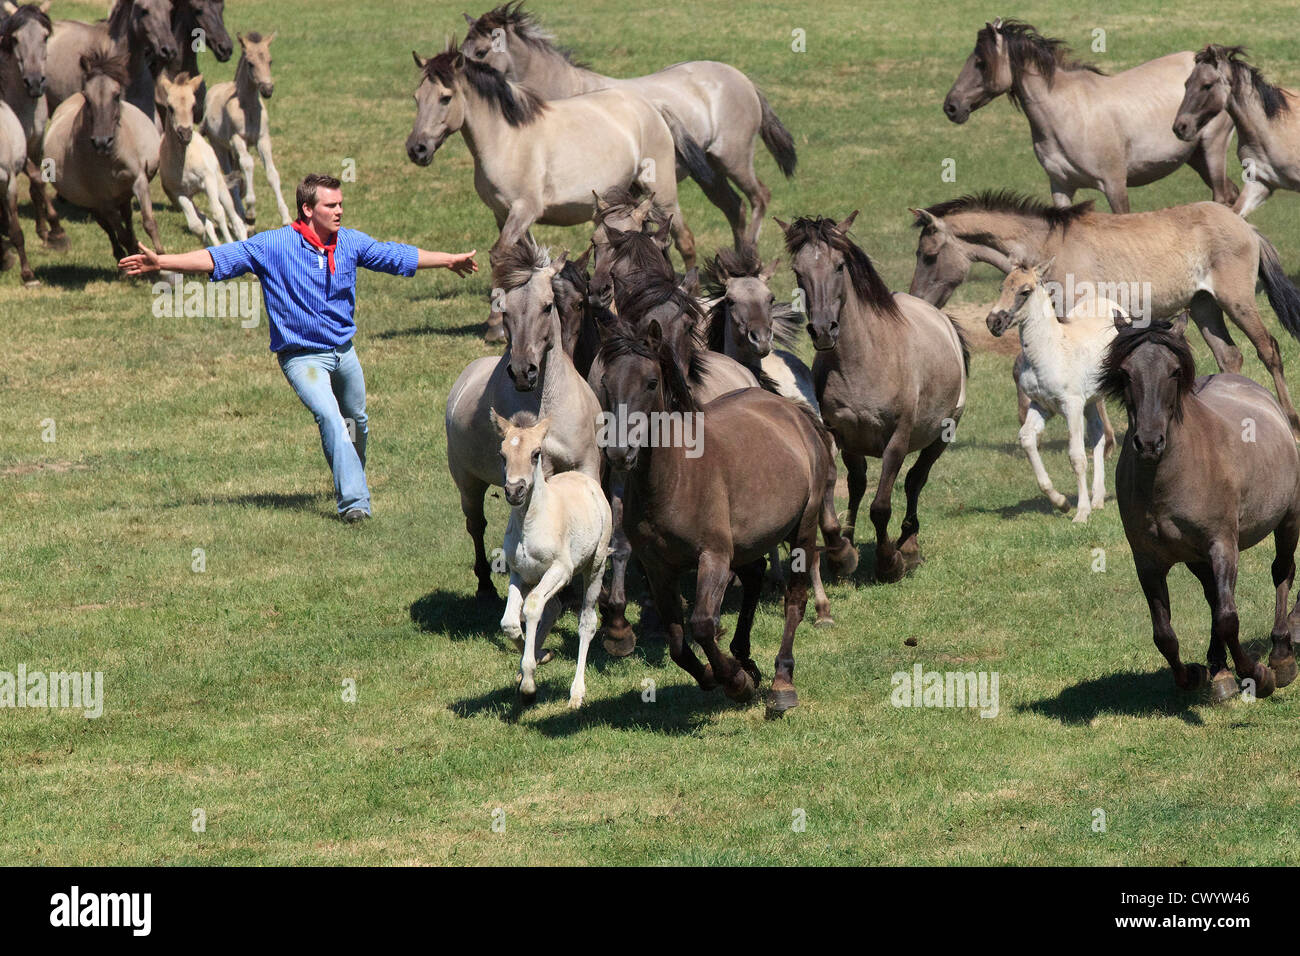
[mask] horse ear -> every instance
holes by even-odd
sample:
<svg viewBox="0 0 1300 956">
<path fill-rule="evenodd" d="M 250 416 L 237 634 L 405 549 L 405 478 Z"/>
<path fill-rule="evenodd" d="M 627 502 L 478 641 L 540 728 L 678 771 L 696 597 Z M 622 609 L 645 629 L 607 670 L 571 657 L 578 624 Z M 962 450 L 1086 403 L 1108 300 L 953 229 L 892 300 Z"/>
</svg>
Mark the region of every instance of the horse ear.
<svg viewBox="0 0 1300 956">
<path fill-rule="evenodd" d="M 658 319 L 651 319 L 646 328 L 646 341 L 650 348 L 657 353 L 663 345 L 663 334 L 662 327 Z"/>
<path fill-rule="evenodd" d="M 499 436 L 504 438 L 509 425 L 509 421 L 501 416 L 496 412 L 494 407 L 490 407 L 490 418 Z"/>
<path fill-rule="evenodd" d="M 550 415 L 547 415 L 537 422 L 529 431 L 540 432 L 543 437 L 549 428 L 551 421 Z"/>
<path fill-rule="evenodd" d="M 569 254 L 569 250 L 565 248 L 557 258 L 553 260 L 550 267 L 553 275 L 557 275 L 563 270 Z"/>
<path fill-rule="evenodd" d="M 12 15 L 17 12 L 18 8 L 11 0 L 5 0 L 3 7 L 4 12 L 9 15 Z"/>
<path fill-rule="evenodd" d="M 470 27 L 473 27 L 477 23 L 476 19 L 467 13 L 463 12 L 462 15 L 465 20 Z"/>
<path fill-rule="evenodd" d="M 771 279 L 777 270 L 781 260 L 779 256 L 772 260 L 769 264 L 760 274 L 760 278 L 765 282 Z"/>
<path fill-rule="evenodd" d="M 592 193 L 594 200 L 595 213 L 592 220 L 601 218 L 608 207 L 603 201 L 597 192 L 593 188 Z"/>
<path fill-rule="evenodd" d="M 580 271 L 585 274 L 589 260 L 594 248 L 590 243 L 582 254 L 573 263 Z"/>
<path fill-rule="evenodd" d="M 662 249 L 666 251 L 671 243 L 671 229 L 673 217 L 669 216 L 654 234 L 654 239 L 657 245 Z"/>
<path fill-rule="evenodd" d="M 1055 254 L 1046 260 L 1038 263 L 1034 268 L 1034 272 L 1040 280 L 1048 273 L 1054 264 L 1056 259 Z"/>
<path fill-rule="evenodd" d="M 264 40 L 264 45 L 268 45 L 275 40 L 278 33 L 278 31 L 274 31 Z"/>
<path fill-rule="evenodd" d="M 1113 314 L 1112 317 L 1116 329 L 1119 330 L 1132 326 L 1132 318 L 1122 310 L 1117 307 L 1112 310 Z"/>
<path fill-rule="evenodd" d="M 848 231 L 859 214 L 859 210 L 855 210 L 844 220 L 836 226 L 837 231 L 842 234 Z"/>
<path fill-rule="evenodd" d="M 459 70 L 463 68 L 465 64 L 465 59 L 463 54 L 458 50 L 455 55 L 453 61 L 453 69 Z"/>
<path fill-rule="evenodd" d="M 414 61 L 418 68 L 423 70 L 427 64 L 428 60 L 420 57 L 418 53 L 413 50 L 412 54 Z"/>
<path fill-rule="evenodd" d="M 774 220 L 783 231 L 783 232 L 788 233 L 791 226 L 777 217 L 773 216 Z"/>
<path fill-rule="evenodd" d="M 654 207 L 654 195 L 652 193 L 643 200 L 636 208 L 633 213 L 633 217 L 640 223 L 644 223 L 645 219 L 650 215 Z"/>
<path fill-rule="evenodd" d="M 247 43 L 245 35 L 242 33 L 237 33 L 236 38 L 239 43 L 240 43 L 241 47 L 245 47 Z"/>
<path fill-rule="evenodd" d="M 195 74 L 189 81 L 189 85 L 193 90 L 197 91 L 199 87 L 203 84 L 204 80 L 202 74 Z"/>
<path fill-rule="evenodd" d="M 51 0 L 43 0 L 39 7 L 40 13 L 47 13 L 51 5 Z"/>
<path fill-rule="evenodd" d="M 1188 323 L 1189 315 L 1188 310 L 1184 310 L 1172 319 L 1172 331 L 1177 335 L 1181 336 L 1185 334 L 1186 327 Z"/>
<path fill-rule="evenodd" d="M 624 238 L 628 232 L 606 224 L 604 227 L 607 239 L 611 242 L 616 242 Z"/>
<path fill-rule="evenodd" d="M 925 209 L 921 208 L 913 208 L 909 207 L 908 211 L 914 215 L 914 225 L 923 228 L 930 227 L 938 229 L 942 229 L 943 225 L 943 221 L 935 216 Z"/>
<path fill-rule="evenodd" d="M 698 266 L 694 266 L 684 274 L 682 281 L 678 285 L 678 289 L 689 296 L 698 296 L 700 290 L 699 273 Z"/>
</svg>

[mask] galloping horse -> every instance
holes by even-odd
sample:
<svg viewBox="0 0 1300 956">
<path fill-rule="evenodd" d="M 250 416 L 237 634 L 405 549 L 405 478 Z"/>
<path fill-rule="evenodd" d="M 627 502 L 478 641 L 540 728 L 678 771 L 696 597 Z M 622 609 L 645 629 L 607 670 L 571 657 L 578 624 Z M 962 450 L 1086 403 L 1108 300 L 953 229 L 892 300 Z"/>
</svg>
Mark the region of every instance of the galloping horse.
<svg viewBox="0 0 1300 956">
<path fill-rule="evenodd" d="M 845 534 L 851 541 L 860 503 L 866 488 L 866 456 L 882 458 L 881 477 L 869 512 L 876 532 L 875 574 L 878 581 L 896 581 L 920 563 L 918 500 L 933 464 L 948 447 L 964 409 L 969 357 L 966 344 L 955 324 L 939 310 L 909 295 L 891 293 L 867 256 L 847 235 L 857 212 L 838 224 L 827 218 L 800 218 L 790 225 L 780 221 L 796 278 L 807 304 L 808 328 L 817 352 L 812 373 L 822 417 L 839 448 L 847 470 L 849 497 L 849 526 Z M 892 487 L 907 454 L 921 452 L 905 479 L 907 508 L 897 545 L 889 541 Z"/>
<path fill-rule="evenodd" d="M 1245 62 L 1243 48 L 1209 45 L 1195 55 L 1195 66 L 1185 83 L 1185 94 L 1173 124 L 1173 133 L 1183 141 L 1193 139 L 1209 124 L 1225 113 L 1230 117 L 1237 131 L 1239 158 L 1243 164 L 1244 180 L 1242 189 L 1233 210 L 1244 217 L 1260 205 L 1278 188 L 1300 190 L 1300 110 L 1292 110 L 1298 98 L 1294 94 L 1267 83 L 1258 69 Z"/>
<path fill-rule="evenodd" d="M 1070 61 L 1064 41 L 1041 36 L 1033 26 L 1019 21 L 998 19 L 978 31 L 976 43 L 945 99 L 943 109 L 951 121 L 962 125 L 972 112 L 1005 93 L 1015 108 L 1023 110 L 1030 124 L 1035 155 L 1048 175 L 1054 204 L 1068 207 L 1079 188 L 1095 188 L 1104 193 L 1114 213 L 1129 212 L 1128 187 L 1148 184 L 1169 175 L 1186 162 L 1211 187 L 1215 201 L 1230 205 L 1237 197 L 1237 189 L 1226 177 L 1226 152 L 1233 125 L 1227 117 L 1217 117 L 1184 144 L 1168 129 L 1182 94 L 1182 83 L 1194 65 L 1192 52 L 1172 53 L 1110 77 L 1095 67 Z"/>
<path fill-rule="evenodd" d="M 690 174 L 729 221 L 736 247 L 756 243 L 771 194 L 754 171 L 754 139 L 760 136 L 787 179 L 793 175 L 797 160 L 793 139 L 753 81 L 732 66 L 714 61 L 692 61 L 677 64 L 650 75 L 627 79 L 606 77 L 572 61 L 568 54 L 554 46 L 531 14 L 521 9 L 522 2 L 502 5 L 476 19 L 466 16 L 470 30 L 460 49 L 469 61 L 488 65 L 549 101 L 602 89 L 630 89 L 680 118 L 681 130 L 674 130 L 679 156 L 685 161 L 699 147 L 708 165 L 703 171 L 682 161 L 677 168 L 677 180 Z M 742 201 L 729 184 L 729 180 L 742 190 L 752 209 L 747 223 Z"/>
<path fill-rule="evenodd" d="M 1116 490 L 1122 521 L 1151 614 L 1154 642 L 1171 666 L 1178 687 L 1191 690 L 1210 682 L 1215 701 L 1233 697 L 1239 688 L 1227 666 L 1227 652 L 1231 653 L 1238 678 L 1253 681 L 1255 696 L 1265 697 L 1296 679 L 1294 640 L 1300 636 L 1300 606 L 1286 610 L 1295 571 L 1294 557 L 1300 533 L 1300 457 L 1280 406 L 1264 388 L 1234 373 L 1195 378 L 1193 357 L 1183 335 L 1183 321 L 1122 330 L 1110 347 L 1101 382 L 1106 393 L 1123 401 L 1130 423 L 1116 469 Z M 1269 666 L 1262 665 L 1241 646 L 1234 594 L 1240 553 L 1273 534 L 1277 553 L 1271 567 L 1276 601 Z M 1167 576 L 1171 567 L 1184 562 L 1199 580 L 1213 615 L 1208 667 L 1180 662 L 1177 638 L 1171 625 Z"/>
</svg>

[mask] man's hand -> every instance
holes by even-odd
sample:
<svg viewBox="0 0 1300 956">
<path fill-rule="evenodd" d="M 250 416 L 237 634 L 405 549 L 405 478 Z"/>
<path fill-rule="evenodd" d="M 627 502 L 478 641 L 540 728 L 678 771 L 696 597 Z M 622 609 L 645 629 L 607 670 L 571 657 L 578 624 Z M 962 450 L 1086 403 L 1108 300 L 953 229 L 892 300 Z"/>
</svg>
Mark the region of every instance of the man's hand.
<svg viewBox="0 0 1300 956">
<path fill-rule="evenodd" d="M 457 275 L 463 277 L 478 271 L 478 266 L 473 257 L 476 253 L 476 249 L 464 254 L 451 254 L 447 267 Z"/>
<path fill-rule="evenodd" d="M 127 256 L 121 259 L 118 264 L 128 275 L 133 276 L 159 271 L 161 267 L 158 255 L 142 243 L 138 243 L 140 253 Z"/>
</svg>

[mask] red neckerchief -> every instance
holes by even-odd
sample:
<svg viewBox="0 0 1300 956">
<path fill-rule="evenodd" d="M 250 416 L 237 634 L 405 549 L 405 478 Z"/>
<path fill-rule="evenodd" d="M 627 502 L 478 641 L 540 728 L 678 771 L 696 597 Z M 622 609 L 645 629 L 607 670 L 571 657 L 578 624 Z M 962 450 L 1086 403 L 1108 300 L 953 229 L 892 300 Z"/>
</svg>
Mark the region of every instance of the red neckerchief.
<svg viewBox="0 0 1300 956">
<path fill-rule="evenodd" d="M 291 225 L 293 229 L 305 238 L 312 247 L 327 254 L 329 271 L 332 275 L 335 271 L 335 261 L 334 256 L 337 245 L 338 235 L 335 233 L 335 242 L 328 244 L 323 243 L 308 223 L 300 221 L 294 221 Z"/>
</svg>

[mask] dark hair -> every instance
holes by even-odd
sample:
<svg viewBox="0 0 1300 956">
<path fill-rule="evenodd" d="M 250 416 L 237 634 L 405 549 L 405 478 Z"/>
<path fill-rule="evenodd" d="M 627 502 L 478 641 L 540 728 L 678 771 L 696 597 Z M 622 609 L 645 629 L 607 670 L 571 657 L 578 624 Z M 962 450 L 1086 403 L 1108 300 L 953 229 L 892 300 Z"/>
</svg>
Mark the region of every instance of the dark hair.
<svg viewBox="0 0 1300 956">
<path fill-rule="evenodd" d="M 1291 106 L 1280 89 L 1265 80 L 1260 69 L 1245 61 L 1246 51 L 1242 46 L 1227 46 L 1212 44 L 1195 54 L 1194 62 L 1200 64 L 1207 63 L 1216 67 L 1221 63 L 1229 68 L 1234 87 L 1248 82 L 1260 99 L 1266 118 L 1273 119 L 1280 112 L 1288 112 Z"/>
<path fill-rule="evenodd" d="M 1122 365 L 1141 346 L 1149 344 L 1161 346 L 1173 352 L 1178 362 L 1178 390 L 1174 410 L 1174 420 L 1182 420 L 1182 396 L 1192 390 L 1196 379 L 1194 357 L 1183 333 L 1167 321 L 1154 321 L 1146 328 L 1131 326 L 1121 329 L 1111 344 L 1102 363 L 1099 390 L 1103 395 L 1125 401 L 1129 376 Z"/>
<path fill-rule="evenodd" d="M 305 177 L 297 186 L 296 197 L 299 221 L 307 221 L 302 212 L 303 205 L 314 208 L 318 200 L 318 188 L 323 187 L 329 189 L 338 189 L 342 186 L 339 179 L 328 174 L 320 173 L 312 173 Z"/>
<path fill-rule="evenodd" d="M 1068 71 L 1086 70 L 1103 76 L 1105 72 L 1092 65 L 1070 59 L 1068 45 L 1062 40 L 1043 36 L 1030 24 L 1010 18 L 994 25 L 987 25 L 978 32 L 975 50 L 980 53 L 984 61 L 982 74 L 986 83 L 991 80 L 996 56 L 997 34 L 1001 37 L 1007 50 L 1012 76 L 1012 86 L 1008 96 L 1015 109 L 1023 109 L 1020 80 L 1026 66 L 1030 64 L 1050 88 L 1057 69 Z"/>
<path fill-rule="evenodd" d="M 46 13 L 40 10 L 36 3 L 21 4 L 12 14 L 7 16 L 0 27 L 0 47 L 8 51 L 14 43 L 14 35 L 25 23 L 36 22 L 46 31 L 47 35 L 52 32 L 52 22 Z"/>
<path fill-rule="evenodd" d="M 119 51 L 110 43 L 99 43 L 80 57 L 83 84 L 93 76 L 105 75 L 125 88 L 130 81 L 128 57 L 126 50 Z"/>
<path fill-rule="evenodd" d="M 1051 206 L 1035 198 L 1004 189 L 1000 190 L 988 190 L 929 206 L 923 210 L 938 219 L 954 213 L 983 211 L 992 212 L 1004 212 L 1035 217 L 1052 227 L 1066 227 L 1082 216 L 1094 210 L 1094 200 L 1088 200 L 1066 207 Z M 919 215 L 913 223 L 917 226 L 924 226 L 925 218 Z"/>
<path fill-rule="evenodd" d="M 787 251 L 794 256 L 806 243 L 817 242 L 842 253 L 856 298 L 880 314 L 898 319 L 902 317 L 891 291 L 876 270 L 867 254 L 849 238 L 847 232 L 841 232 L 834 220 L 824 217 L 802 217 L 795 220 L 785 232 Z"/>
</svg>

